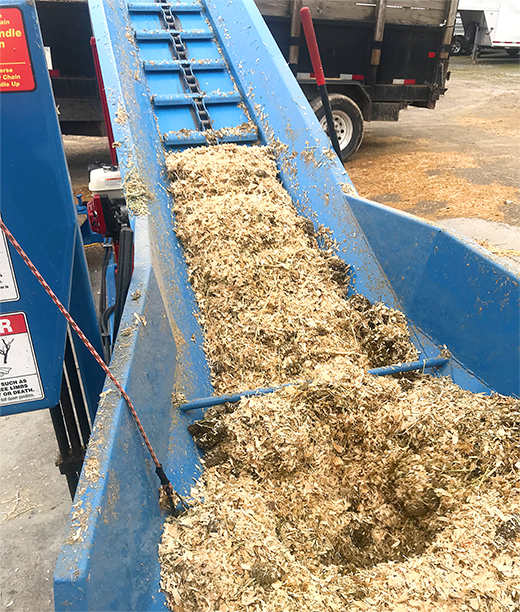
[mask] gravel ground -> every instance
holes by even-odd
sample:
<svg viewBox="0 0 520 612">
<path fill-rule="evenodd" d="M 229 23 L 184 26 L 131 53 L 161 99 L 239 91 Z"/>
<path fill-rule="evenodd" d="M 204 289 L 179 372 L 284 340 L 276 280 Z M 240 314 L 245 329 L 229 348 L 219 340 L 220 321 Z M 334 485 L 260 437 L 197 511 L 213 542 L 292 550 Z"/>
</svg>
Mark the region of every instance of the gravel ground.
<svg viewBox="0 0 520 612">
<path fill-rule="evenodd" d="M 520 61 L 495 52 L 483 54 L 476 65 L 467 57 L 452 59 L 449 89 L 434 111 L 412 108 L 403 112 L 399 123 L 376 123 L 367 125 L 363 145 L 347 168 L 361 195 L 443 223 L 470 235 L 478 230 L 476 238 L 505 249 L 520 249 L 519 175 L 520 111 Z M 54 465 L 57 451 L 49 416 L 45 411 L 2 418 L 0 432 L 1 455 L 0 462 L 0 536 L 2 547 L 0 575 L 1 585 L 1 610 L 12 612 L 46 612 L 52 610 L 52 576 L 71 504 L 65 480 Z M 87 195 L 87 166 L 95 161 L 108 162 L 109 156 L 105 138 L 65 136 L 64 140 L 75 194 Z"/>
</svg>

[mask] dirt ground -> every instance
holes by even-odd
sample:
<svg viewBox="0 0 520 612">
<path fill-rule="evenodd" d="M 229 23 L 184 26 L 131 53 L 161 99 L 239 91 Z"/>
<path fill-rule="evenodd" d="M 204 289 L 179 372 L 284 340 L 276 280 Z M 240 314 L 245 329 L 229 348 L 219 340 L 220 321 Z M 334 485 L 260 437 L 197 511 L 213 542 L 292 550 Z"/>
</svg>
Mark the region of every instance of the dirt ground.
<svg viewBox="0 0 520 612">
<path fill-rule="evenodd" d="M 364 141 L 354 158 L 345 165 L 351 179 L 362 196 L 431 220 L 465 217 L 478 218 L 520 226 L 520 63 L 518 58 L 511 58 L 503 52 L 484 52 L 476 64 L 468 57 L 452 58 L 450 62 L 451 77 L 447 92 L 433 111 L 411 107 L 401 112 L 399 123 L 366 123 Z"/>
</svg>

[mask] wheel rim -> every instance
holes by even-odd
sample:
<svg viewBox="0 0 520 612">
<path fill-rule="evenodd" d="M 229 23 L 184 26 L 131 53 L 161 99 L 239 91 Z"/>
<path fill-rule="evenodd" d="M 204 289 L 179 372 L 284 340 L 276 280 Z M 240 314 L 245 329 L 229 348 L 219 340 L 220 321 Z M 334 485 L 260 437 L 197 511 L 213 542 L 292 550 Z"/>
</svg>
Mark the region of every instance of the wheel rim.
<svg viewBox="0 0 520 612">
<path fill-rule="evenodd" d="M 351 118 L 344 112 L 340 110 L 333 110 L 332 112 L 335 128 L 341 150 L 344 149 L 352 139 L 354 130 Z M 319 121 L 324 130 L 328 133 L 326 118 L 324 117 Z"/>
<path fill-rule="evenodd" d="M 453 42 L 451 46 L 451 50 L 453 54 L 459 54 L 462 48 L 462 45 L 460 41 L 457 40 Z"/>
</svg>

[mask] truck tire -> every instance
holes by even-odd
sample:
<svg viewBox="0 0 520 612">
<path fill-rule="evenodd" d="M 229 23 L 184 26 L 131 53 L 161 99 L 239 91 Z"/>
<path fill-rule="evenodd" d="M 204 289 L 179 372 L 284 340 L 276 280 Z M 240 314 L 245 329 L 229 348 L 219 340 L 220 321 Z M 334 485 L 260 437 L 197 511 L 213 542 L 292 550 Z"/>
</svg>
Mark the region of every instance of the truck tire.
<svg viewBox="0 0 520 612">
<path fill-rule="evenodd" d="M 516 57 L 519 55 L 520 49 L 518 48 L 508 48 L 507 47 L 506 52 L 510 57 Z"/>
<path fill-rule="evenodd" d="M 330 94 L 329 98 L 331 106 L 334 123 L 340 146 L 342 160 L 346 161 L 352 157 L 359 147 L 363 138 L 364 126 L 362 114 L 359 108 L 355 102 L 346 96 L 339 94 Z M 311 105 L 312 108 L 326 133 L 328 132 L 326 122 L 325 114 L 321 98 L 317 98 Z"/>
<path fill-rule="evenodd" d="M 468 43 L 465 37 L 461 35 L 456 35 L 452 40 L 450 52 L 451 55 L 456 56 L 466 54 L 467 50 Z"/>
</svg>

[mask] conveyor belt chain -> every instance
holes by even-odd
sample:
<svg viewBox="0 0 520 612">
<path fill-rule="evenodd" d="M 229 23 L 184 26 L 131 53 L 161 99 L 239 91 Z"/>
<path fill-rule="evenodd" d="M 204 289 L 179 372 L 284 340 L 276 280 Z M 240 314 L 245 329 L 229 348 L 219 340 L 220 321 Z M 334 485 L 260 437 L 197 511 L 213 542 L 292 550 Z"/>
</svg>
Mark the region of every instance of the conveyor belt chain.
<svg viewBox="0 0 520 612">
<path fill-rule="evenodd" d="M 217 39 L 201 4 L 177 4 L 157 0 L 156 2 L 129 2 L 127 6 L 140 58 L 163 143 L 168 148 L 180 148 L 197 144 L 231 142 L 253 142 L 258 140 L 257 129 L 246 113 L 242 97 L 235 84 L 217 43 Z"/>
</svg>

